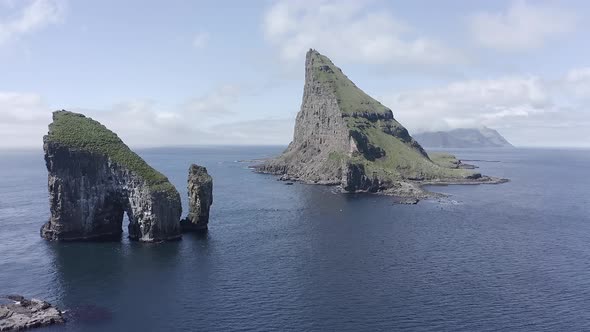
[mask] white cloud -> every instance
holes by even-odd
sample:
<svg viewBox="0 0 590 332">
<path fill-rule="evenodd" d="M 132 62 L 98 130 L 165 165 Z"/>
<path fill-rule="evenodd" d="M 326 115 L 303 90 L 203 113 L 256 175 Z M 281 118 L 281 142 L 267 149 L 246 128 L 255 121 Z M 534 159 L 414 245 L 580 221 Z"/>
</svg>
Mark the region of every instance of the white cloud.
<svg viewBox="0 0 590 332">
<path fill-rule="evenodd" d="M 207 116 L 216 117 L 228 115 L 233 113 L 229 106 L 236 102 L 241 92 L 241 88 L 237 85 L 227 84 L 209 93 L 199 97 L 193 98 L 184 103 L 182 106 L 183 111 L 189 115 Z"/>
<path fill-rule="evenodd" d="M 59 23 L 63 18 L 65 11 L 65 1 L 53 0 L 35 0 L 20 8 L 20 12 L 13 15 L 9 15 L 0 19 L 0 46 L 10 41 L 18 39 L 23 36 L 46 27 L 53 24 Z M 7 4 L 7 8 L 13 9 L 13 4 Z"/>
<path fill-rule="evenodd" d="M 278 50 L 280 58 L 284 61 L 289 62 L 302 59 L 309 48 L 315 48 L 328 55 L 343 60 L 375 64 L 415 64 L 422 65 L 458 63 L 465 60 L 462 55 L 434 40 L 419 36 L 405 23 L 395 18 L 387 11 L 380 9 L 370 9 L 364 1 L 344 1 L 322 0 L 313 2 L 282 0 L 274 3 L 267 11 L 264 18 L 263 27 L 265 36 Z"/>
<path fill-rule="evenodd" d="M 46 107 L 44 102 L 40 95 L 32 93 L 4 92 L 0 92 L 0 109 L 2 110 L 0 113 L 0 119 L 7 121 L 22 122 L 44 120 L 46 116 Z"/>
<path fill-rule="evenodd" d="M 564 80 L 565 86 L 569 91 L 579 98 L 586 99 L 590 99 L 590 66 L 585 68 L 581 68 L 573 69 L 568 72 Z"/>
<path fill-rule="evenodd" d="M 198 33 L 197 33 L 193 39 L 192 44 L 192 46 L 196 49 L 201 49 L 205 47 L 208 43 L 210 39 L 210 37 L 209 33 L 202 31 Z"/>
<path fill-rule="evenodd" d="M 475 80 L 453 83 L 440 88 L 413 91 L 396 94 L 385 100 L 387 104 L 394 110 L 394 114 L 407 126 L 414 131 L 444 130 L 461 127 L 474 127 L 482 125 L 495 126 L 500 122 L 508 121 L 518 117 L 524 117 L 550 109 L 553 103 L 545 85 L 539 78 L 533 77 L 524 78 L 520 77 L 510 77 L 494 80 Z"/>
<path fill-rule="evenodd" d="M 182 142 L 192 136 L 192 140 L 196 140 L 199 136 L 199 132 L 194 124 L 189 121 L 180 113 L 165 110 L 163 106 L 152 100 L 132 100 L 114 104 L 109 109 L 103 110 L 77 108 L 67 109 L 71 111 L 82 113 L 100 122 L 110 129 L 118 134 L 125 143 L 131 146 L 140 147 L 175 145 L 187 144 Z"/>
<path fill-rule="evenodd" d="M 234 113 L 231 109 L 239 98 L 241 91 L 238 85 L 227 84 L 198 97 L 192 98 L 178 105 L 171 106 L 159 104 L 155 101 L 147 99 L 131 100 L 117 103 L 107 110 L 71 109 L 92 117 L 104 124 L 110 129 L 116 132 L 127 143 L 132 146 L 196 145 L 201 144 L 219 144 L 215 138 L 224 132 L 209 131 L 209 128 L 226 123 L 230 123 Z"/>
<path fill-rule="evenodd" d="M 264 118 L 260 119 L 232 122 L 215 125 L 206 130 L 215 138 L 216 144 L 254 145 L 263 145 L 286 144 L 292 140 L 293 136 L 294 123 L 292 118 Z"/>
<path fill-rule="evenodd" d="M 75 111 L 83 113 L 102 123 L 115 132 L 130 146 L 141 147 L 190 145 L 211 145 L 228 144 L 239 145 L 256 144 L 263 145 L 285 143 L 289 142 L 292 137 L 293 125 L 292 119 L 277 119 L 265 117 L 260 119 L 242 120 L 234 119 L 235 112 L 226 111 L 238 100 L 236 87 L 232 85 L 226 85 L 199 98 L 199 109 L 187 108 L 183 105 L 169 110 L 153 101 L 149 100 L 137 100 L 118 103 L 108 110 L 94 110 L 72 109 Z M 223 104 L 219 98 L 224 95 L 229 97 Z"/>
<path fill-rule="evenodd" d="M 384 104 L 392 109 L 396 118 L 413 133 L 425 131 L 447 130 L 457 128 L 476 127 L 484 125 L 497 129 L 516 145 L 533 146 L 589 146 L 590 118 L 585 108 L 586 103 L 584 98 L 590 97 L 590 70 L 585 68 L 573 70 L 556 80 L 549 80 L 534 76 L 526 77 L 507 77 L 495 79 L 462 81 L 449 84 L 438 88 L 424 89 L 391 94 L 383 98 Z"/>
<path fill-rule="evenodd" d="M 232 113 L 229 108 L 237 101 L 239 94 L 239 87 L 232 85 L 225 85 L 204 95 L 177 106 L 167 107 L 152 100 L 144 99 L 126 101 L 117 103 L 106 109 L 101 110 L 78 107 L 69 107 L 68 110 L 85 114 L 101 122 L 114 131 L 127 143 L 134 146 L 150 146 L 196 144 L 210 144 L 216 142 L 210 138 L 216 133 L 205 134 L 207 127 L 223 123 Z M 47 134 L 47 127 L 51 120 L 51 112 L 55 110 L 50 107 L 38 93 L 0 92 L 0 148 L 41 147 L 43 135 Z"/>
<path fill-rule="evenodd" d="M 547 42 L 573 30 L 578 17 L 569 10 L 537 2 L 532 3 L 522 0 L 517 0 L 504 12 L 483 12 L 475 14 L 470 17 L 470 29 L 475 40 L 483 47 L 504 51 L 522 51 L 540 48 Z"/>
<path fill-rule="evenodd" d="M 47 125 L 51 120 L 51 113 L 46 104 L 40 95 L 32 93 L 4 92 L 0 92 L 0 131 L 2 138 L 0 141 L 0 148 L 29 147 L 42 146 L 42 138 L 47 130 Z"/>
<path fill-rule="evenodd" d="M 292 138 L 293 124 L 292 119 L 280 119 L 265 117 L 254 119 L 241 117 L 238 111 L 232 110 L 242 95 L 242 89 L 236 85 L 228 84 L 215 89 L 208 93 L 175 106 L 162 105 L 153 100 L 141 99 L 119 102 L 106 109 L 91 109 L 80 107 L 66 107 L 70 111 L 82 113 L 102 123 L 115 132 L 128 144 L 133 147 L 216 144 L 274 144 L 287 143 Z M 0 92 L 0 149 L 13 148 L 42 148 L 42 136 L 47 133 L 48 125 L 51 121 L 51 113 L 56 109 L 49 106 L 38 93 Z"/>
</svg>

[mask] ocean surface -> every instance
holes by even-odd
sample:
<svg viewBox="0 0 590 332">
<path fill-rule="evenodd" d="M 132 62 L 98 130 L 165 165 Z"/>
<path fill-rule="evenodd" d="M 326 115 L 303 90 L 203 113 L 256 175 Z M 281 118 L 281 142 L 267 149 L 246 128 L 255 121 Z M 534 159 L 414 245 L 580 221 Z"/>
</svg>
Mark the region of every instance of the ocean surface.
<svg viewBox="0 0 590 332">
<path fill-rule="evenodd" d="M 168 176 L 180 191 L 187 214 L 186 179 L 190 162 L 206 166 L 214 179 L 214 203 L 211 210 L 210 231 L 205 235 L 185 235 L 181 241 L 162 244 L 145 244 L 127 241 L 95 243 L 52 243 L 41 239 L 38 231 L 49 215 L 47 177 L 42 151 L 0 152 L 0 293 L 15 293 L 45 299 L 68 311 L 69 322 L 64 326 L 45 328 L 38 331 L 488 331 L 590 331 L 590 150 L 545 150 L 541 149 L 453 150 L 462 159 L 474 160 L 484 174 L 510 178 L 512 182 L 496 185 L 430 187 L 436 191 L 450 194 L 448 199 L 421 202 L 417 205 L 394 205 L 390 197 L 364 194 L 338 194 L 333 187 L 298 184 L 288 186 L 271 176 L 253 173 L 242 160 L 266 157 L 280 153 L 283 147 L 153 148 L 137 152 L 153 166 Z"/>
</svg>

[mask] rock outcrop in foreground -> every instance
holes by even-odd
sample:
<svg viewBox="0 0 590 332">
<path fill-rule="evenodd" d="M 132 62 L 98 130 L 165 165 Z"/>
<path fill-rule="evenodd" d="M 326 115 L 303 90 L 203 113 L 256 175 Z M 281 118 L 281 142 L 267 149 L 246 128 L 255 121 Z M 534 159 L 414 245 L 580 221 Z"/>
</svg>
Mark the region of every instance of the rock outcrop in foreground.
<svg viewBox="0 0 590 332">
<path fill-rule="evenodd" d="M 180 222 L 183 231 L 202 231 L 207 230 L 208 224 L 210 207 L 213 202 L 213 182 L 205 167 L 194 164 L 192 164 L 189 169 L 188 181 L 189 211 L 188 217 Z"/>
<path fill-rule="evenodd" d="M 11 303 L 5 304 L 0 304 L 0 331 L 17 331 L 26 329 L 46 326 L 54 324 L 61 324 L 65 322 L 62 312 L 47 302 L 35 299 L 28 300 L 21 296 L 17 295 L 10 295 L 5 298 Z"/>
<path fill-rule="evenodd" d="M 41 236 L 50 240 L 94 240 L 120 237 L 122 232 L 122 223 L 125 212 L 129 220 L 129 238 L 146 242 L 178 239 L 180 236 L 180 217 L 182 212 L 180 196 L 178 192 L 166 177 L 151 167 L 140 157 L 128 148 L 117 135 L 98 122 L 81 114 L 64 111 L 55 111 L 53 115 L 53 123 L 49 125 L 49 133 L 44 138 L 44 150 L 47 169 L 51 216 L 49 221 L 41 228 Z"/>
<path fill-rule="evenodd" d="M 297 180 L 310 183 L 340 185 L 345 192 L 380 192 L 405 197 L 424 197 L 429 195 L 419 187 L 424 184 L 439 183 L 496 183 L 502 180 L 482 176 L 467 170 L 446 168 L 434 163 L 423 149 L 400 123 L 395 120 L 392 111 L 362 91 L 351 81 L 326 57 L 311 49 L 306 55 L 304 95 L 301 108 L 297 116 L 293 141 L 282 155 L 253 167 L 261 172 L 281 175 L 282 180 Z"/>
<path fill-rule="evenodd" d="M 448 131 L 426 132 L 413 135 L 422 146 L 429 148 L 487 148 L 510 147 L 514 147 L 506 139 L 495 130 L 487 127 L 483 127 L 479 128 L 461 128 Z"/>
</svg>

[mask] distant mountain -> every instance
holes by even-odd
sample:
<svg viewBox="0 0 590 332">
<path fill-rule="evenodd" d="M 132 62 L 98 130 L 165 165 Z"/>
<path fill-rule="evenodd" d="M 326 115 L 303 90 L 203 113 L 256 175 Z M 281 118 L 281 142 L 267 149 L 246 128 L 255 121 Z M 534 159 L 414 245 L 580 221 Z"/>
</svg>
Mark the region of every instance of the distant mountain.
<svg viewBox="0 0 590 332">
<path fill-rule="evenodd" d="M 464 128 L 448 131 L 426 132 L 413 135 L 413 136 L 422 146 L 430 148 L 481 148 L 504 147 L 513 147 L 510 143 L 495 130 L 487 127 L 483 127 L 479 128 Z"/>
</svg>

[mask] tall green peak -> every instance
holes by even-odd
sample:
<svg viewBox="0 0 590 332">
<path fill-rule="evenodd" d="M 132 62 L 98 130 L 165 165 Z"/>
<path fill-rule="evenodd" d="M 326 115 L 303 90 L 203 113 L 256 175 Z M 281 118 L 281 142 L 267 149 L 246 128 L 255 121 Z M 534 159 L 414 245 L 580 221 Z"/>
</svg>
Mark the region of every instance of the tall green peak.
<svg viewBox="0 0 590 332">
<path fill-rule="evenodd" d="M 331 60 L 314 49 L 310 49 L 306 55 L 305 68 L 305 78 L 302 104 L 296 120 L 293 140 L 281 156 L 267 161 L 257 167 L 258 171 L 280 175 L 284 179 L 300 180 L 311 183 L 340 185 L 344 191 L 384 191 L 413 196 L 419 194 L 403 193 L 409 182 L 417 192 L 423 192 L 415 187 L 426 182 L 442 182 L 467 181 L 479 175 L 460 169 L 452 169 L 433 162 L 421 146 L 414 140 L 405 127 L 394 118 L 392 111 L 357 87 Z"/>
<path fill-rule="evenodd" d="M 372 114 L 387 115 L 391 113 L 389 109 L 357 87 L 331 60 L 314 49 L 310 49 L 306 56 L 306 81 L 315 81 L 329 87 L 336 96 L 341 112 L 348 115 L 363 114 Z"/>
</svg>

